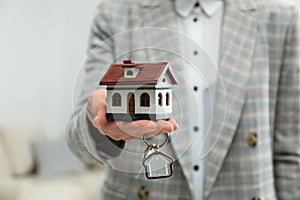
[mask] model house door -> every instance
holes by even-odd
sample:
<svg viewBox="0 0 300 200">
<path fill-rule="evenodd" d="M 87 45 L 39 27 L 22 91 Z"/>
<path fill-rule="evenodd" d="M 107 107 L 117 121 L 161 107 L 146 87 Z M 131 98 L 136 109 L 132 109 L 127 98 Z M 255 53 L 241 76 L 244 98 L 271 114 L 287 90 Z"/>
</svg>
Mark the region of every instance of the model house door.
<svg viewBox="0 0 300 200">
<path fill-rule="evenodd" d="M 130 115 L 134 115 L 135 113 L 135 98 L 133 93 L 129 93 L 127 99 L 128 97 L 128 112 Z"/>
</svg>

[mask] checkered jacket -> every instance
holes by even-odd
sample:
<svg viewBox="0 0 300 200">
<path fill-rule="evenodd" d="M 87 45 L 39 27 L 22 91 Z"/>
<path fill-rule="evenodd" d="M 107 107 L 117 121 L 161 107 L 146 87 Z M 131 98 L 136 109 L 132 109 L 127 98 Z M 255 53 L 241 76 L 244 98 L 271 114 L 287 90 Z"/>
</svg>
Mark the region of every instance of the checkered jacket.
<svg viewBox="0 0 300 200">
<path fill-rule="evenodd" d="M 300 91 L 298 17 L 296 9 L 273 0 L 226 0 L 222 28 L 219 67 L 220 74 L 215 90 L 214 109 L 211 126 L 204 144 L 211 144 L 212 148 L 205 157 L 204 198 L 209 200 L 230 199 L 242 200 L 257 199 L 300 199 Z M 146 0 L 142 1 L 126 0 L 117 0 L 100 3 L 91 31 L 89 55 L 85 67 L 84 83 L 68 127 L 68 139 L 71 150 L 86 162 L 91 162 L 92 157 L 114 168 L 109 170 L 107 178 L 101 193 L 102 199 L 192 199 L 193 191 L 197 189 L 192 182 L 192 166 L 187 148 L 190 141 L 186 138 L 188 115 L 180 114 L 175 102 L 174 116 L 180 123 L 180 130 L 175 133 L 170 144 L 164 149 L 178 159 L 174 165 L 174 176 L 169 179 L 151 181 L 140 175 L 130 172 L 140 172 L 141 156 L 135 156 L 133 152 L 143 152 L 144 146 L 140 140 L 126 141 L 125 146 L 120 142 L 113 141 L 99 133 L 89 122 L 86 117 L 86 104 L 88 96 L 96 89 L 98 82 L 105 70 L 111 63 L 130 58 L 139 61 L 155 61 L 168 60 L 177 72 L 183 69 L 178 59 L 179 46 L 176 31 L 178 27 L 173 0 Z M 185 91 L 182 87 L 181 104 L 188 102 L 185 98 Z"/>
</svg>

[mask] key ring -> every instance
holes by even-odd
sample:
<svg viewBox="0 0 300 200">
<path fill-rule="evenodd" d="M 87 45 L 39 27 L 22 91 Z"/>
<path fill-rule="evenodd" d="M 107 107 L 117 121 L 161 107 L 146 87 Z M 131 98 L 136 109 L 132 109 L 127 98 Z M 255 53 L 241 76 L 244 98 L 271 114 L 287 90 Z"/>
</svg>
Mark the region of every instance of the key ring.
<svg viewBox="0 0 300 200">
<path fill-rule="evenodd" d="M 144 143 L 147 147 L 152 147 L 154 145 L 159 148 L 163 147 L 167 142 L 169 140 L 170 134 L 171 133 L 165 132 L 166 138 L 163 143 L 159 144 L 161 145 L 151 144 L 146 141 L 148 140 L 144 138 L 144 134 L 142 137 L 142 139 Z"/>
</svg>

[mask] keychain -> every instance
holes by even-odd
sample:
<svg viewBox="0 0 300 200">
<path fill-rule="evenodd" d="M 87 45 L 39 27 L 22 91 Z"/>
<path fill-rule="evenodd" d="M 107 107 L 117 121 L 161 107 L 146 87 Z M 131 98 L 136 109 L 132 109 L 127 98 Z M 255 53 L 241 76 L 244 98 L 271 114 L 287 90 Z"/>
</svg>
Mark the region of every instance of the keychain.
<svg viewBox="0 0 300 200">
<path fill-rule="evenodd" d="M 167 136 L 164 142 L 160 145 L 152 144 L 148 143 L 144 137 L 142 138 L 146 147 L 143 158 L 143 165 L 145 169 L 145 173 L 147 178 L 149 179 L 153 179 L 166 178 L 171 177 L 173 174 L 173 170 L 172 166 L 174 161 L 172 157 L 158 150 L 166 144 L 169 138 L 169 133 L 166 133 Z"/>
</svg>

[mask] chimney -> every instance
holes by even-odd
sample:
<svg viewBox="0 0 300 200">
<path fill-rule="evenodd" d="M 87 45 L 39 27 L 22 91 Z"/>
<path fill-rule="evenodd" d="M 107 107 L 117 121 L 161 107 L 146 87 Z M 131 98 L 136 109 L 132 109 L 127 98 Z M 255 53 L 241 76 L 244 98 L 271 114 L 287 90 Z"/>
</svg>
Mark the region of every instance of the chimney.
<svg viewBox="0 0 300 200">
<path fill-rule="evenodd" d="M 123 60 L 123 64 L 135 64 L 135 61 L 133 60 Z"/>
</svg>

